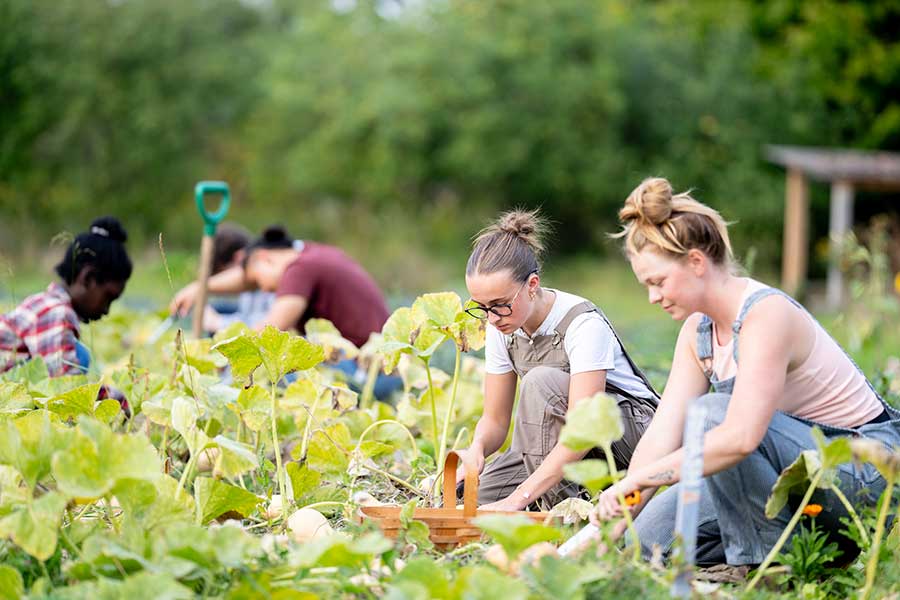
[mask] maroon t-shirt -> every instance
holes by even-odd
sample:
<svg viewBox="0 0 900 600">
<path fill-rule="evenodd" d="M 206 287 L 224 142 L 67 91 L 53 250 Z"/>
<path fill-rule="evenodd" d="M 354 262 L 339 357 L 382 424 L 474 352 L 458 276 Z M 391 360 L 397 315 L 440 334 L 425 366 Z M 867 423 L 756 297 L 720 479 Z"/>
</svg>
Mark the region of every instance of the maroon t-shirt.
<svg viewBox="0 0 900 600">
<path fill-rule="evenodd" d="M 322 318 L 330 320 L 344 337 L 358 346 L 364 345 L 372 332 L 380 332 L 389 314 L 384 297 L 374 280 L 360 265 L 339 249 L 325 244 L 305 242 L 303 249 L 296 260 L 285 269 L 276 292 L 277 296 L 294 295 L 306 298 L 309 305 L 296 326 L 301 333 L 310 318 Z"/>
</svg>

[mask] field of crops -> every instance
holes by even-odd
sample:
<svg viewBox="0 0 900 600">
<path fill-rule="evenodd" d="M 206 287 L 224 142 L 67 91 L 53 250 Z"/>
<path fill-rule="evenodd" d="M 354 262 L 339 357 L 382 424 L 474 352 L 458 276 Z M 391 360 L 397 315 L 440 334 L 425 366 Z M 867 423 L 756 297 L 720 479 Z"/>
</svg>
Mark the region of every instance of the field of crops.
<svg viewBox="0 0 900 600">
<path fill-rule="evenodd" d="M 83 377 L 49 378 L 41 361 L 29 362 L 0 379 L 0 598 L 395 598 L 552 598 L 667 597 L 677 569 L 635 559 L 632 550 L 601 541 L 576 557 L 558 558 L 550 544 L 562 542 L 584 524 L 588 504 L 578 500 L 555 508 L 556 520 L 542 525 L 521 516 L 496 515 L 477 519 L 485 538 L 449 551 L 436 549 L 412 508 L 440 505 L 440 467 L 448 450 L 466 446 L 481 410 L 482 362 L 467 353 L 483 345 L 481 323 L 467 316 L 456 293 L 427 294 L 393 313 L 381 335 L 357 350 L 326 321 L 311 321 L 305 338 L 271 329 L 256 333 L 236 325 L 208 340 L 189 340 L 174 330 L 150 344 L 159 317 L 122 312 L 93 326 L 89 342 L 103 369 Z M 799 531 L 762 577 L 735 584 L 694 582 L 698 593 L 720 597 L 764 597 L 843 598 L 858 593 L 880 598 L 900 591 L 900 529 L 887 520 L 897 504 L 887 502 L 846 522 L 861 551 L 857 558 L 838 556 L 836 546 L 816 532 L 814 510 L 804 509 L 813 488 L 830 486 L 830 467 L 851 459 L 875 462 L 892 483 L 900 468 L 897 459 L 848 442 L 823 446 L 792 467 L 772 499 L 795 508 Z M 562 433 L 565 443 L 605 446 L 616 436 L 617 409 L 598 395 Z M 385 503 L 404 506 L 397 540 L 383 538 L 374 522 L 359 521 L 359 507 Z M 378 368 L 399 372 L 404 387 L 394 405 L 373 400 L 372 386 Z M 348 388 L 341 373 L 328 365 L 336 356 L 357 356 L 368 374 L 359 394 Z M 567 474 L 595 492 L 615 477 L 600 460 Z M 96 400 L 101 383 L 119 389 L 128 399 L 129 418 L 114 399 Z"/>
</svg>

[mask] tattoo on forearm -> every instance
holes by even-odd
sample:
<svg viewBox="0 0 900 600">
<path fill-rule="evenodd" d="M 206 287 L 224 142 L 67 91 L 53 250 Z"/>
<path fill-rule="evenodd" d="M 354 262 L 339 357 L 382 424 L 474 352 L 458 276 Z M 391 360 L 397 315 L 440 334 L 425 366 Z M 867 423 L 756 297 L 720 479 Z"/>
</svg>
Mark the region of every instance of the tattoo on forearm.
<svg viewBox="0 0 900 600">
<path fill-rule="evenodd" d="M 651 481 L 663 481 L 661 482 L 669 481 L 673 479 L 675 474 L 673 470 L 670 469 L 653 475 L 648 478 Z"/>
</svg>

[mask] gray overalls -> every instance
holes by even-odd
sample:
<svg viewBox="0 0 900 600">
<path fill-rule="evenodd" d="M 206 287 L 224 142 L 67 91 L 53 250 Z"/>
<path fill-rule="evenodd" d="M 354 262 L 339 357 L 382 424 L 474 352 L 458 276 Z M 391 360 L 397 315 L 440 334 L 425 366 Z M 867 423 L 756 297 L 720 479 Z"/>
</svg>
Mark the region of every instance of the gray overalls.
<svg viewBox="0 0 900 600">
<path fill-rule="evenodd" d="M 606 391 L 616 396 L 623 416 L 624 436 L 612 446 L 617 468 L 626 469 L 636 445 L 652 418 L 659 398 L 648 379 L 634 363 L 606 316 L 590 302 L 584 302 L 572 308 L 563 318 L 552 334 L 534 336 L 529 339 L 513 334 L 508 343 L 509 354 L 514 370 L 519 377 L 519 399 L 510 449 L 486 466 L 480 480 L 478 504 L 490 503 L 506 498 L 537 469 L 556 444 L 565 421 L 568 403 L 570 365 L 564 346 L 566 332 L 575 318 L 587 312 L 597 312 L 609 326 L 631 368 L 647 387 L 647 398 L 637 398 L 618 388 L 607 379 Z M 579 485 L 564 480 L 541 496 L 542 504 L 551 506 L 567 498 L 578 495 L 583 491 Z M 602 450 L 594 449 L 588 456 L 602 457 Z"/>
<path fill-rule="evenodd" d="M 868 383 L 885 409 L 888 418 L 870 422 L 855 428 L 836 427 L 776 411 L 762 441 L 757 449 L 734 467 L 706 477 L 701 498 L 697 546 L 697 564 L 706 565 L 726 562 L 731 565 L 755 565 L 761 563 L 784 529 L 796 507 L 786 506 L 775 519 L 765 518 L 765 504 L 780 473 L 796 459 L 802 451 L 816 448 L 810 432 L 815 425 L 828 437 L 839 436 L 866 437 L 880 441 L 889 447 L 900 445 L 900 413 L 886 403 Z M 673 547 L 677 492 L 677 483 L 654 497 L 637 517 L 635 523 L 644 556 L 650 559 L 655 545 L 667 556 Z M 712 322 L 705 314 L 697 328 L 697 354 L 714 391 L 697 399 L 709 407 L 705 428 L 708 432 L 724 421 L 736 378 L 718 381 L 712 370 Z M 873 505 L 885 487 L 884 479 L 872 465 L 846 463 L 837 469 L 841 489 L 852 502 Z M 835 531 L 841 528 L 840 518 L 848 515 L 834 493 L 819 490 L 812 501 L 823 506 L 823 513 L 816 519 L 819 527 Z M 774 288 L 766 288 L 750 294 L 732 327 L 734 336 L 733 351 L 735 364 L 738 360 L 738 339 L 745 316 L 757 302 L 771 295 L 781 295 L 805 312 L 805 308 L 782 291 Z"/>
</svg>

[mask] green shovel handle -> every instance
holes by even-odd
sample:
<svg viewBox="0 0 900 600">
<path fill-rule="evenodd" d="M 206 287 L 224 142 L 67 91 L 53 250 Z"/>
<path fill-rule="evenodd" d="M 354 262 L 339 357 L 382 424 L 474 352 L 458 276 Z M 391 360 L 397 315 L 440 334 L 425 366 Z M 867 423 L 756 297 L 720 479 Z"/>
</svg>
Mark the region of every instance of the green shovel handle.
<svg viewBox="0 0 900 600">
<path fill-rule="evenodd" d="M 227 183 L 219 181 L 201 181 L 195 185 L 195 197 L 198 210 L 204 222 L 204 235 L 211 236 L 215 235 L 216 227 L 224 218 L 227 214 L 230 203 L 230 191 Z M 221 194 L 222 198 L 219 207 L 215 212 L 211 213 L 206 210 L 204 203 L 204 195 L 213 193 Z"/>
</svg>

